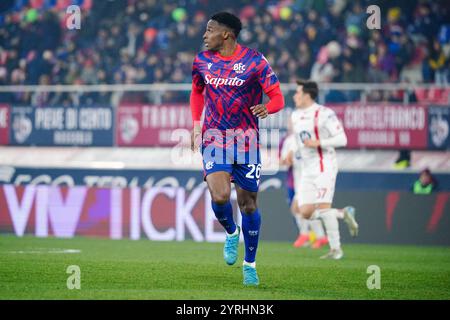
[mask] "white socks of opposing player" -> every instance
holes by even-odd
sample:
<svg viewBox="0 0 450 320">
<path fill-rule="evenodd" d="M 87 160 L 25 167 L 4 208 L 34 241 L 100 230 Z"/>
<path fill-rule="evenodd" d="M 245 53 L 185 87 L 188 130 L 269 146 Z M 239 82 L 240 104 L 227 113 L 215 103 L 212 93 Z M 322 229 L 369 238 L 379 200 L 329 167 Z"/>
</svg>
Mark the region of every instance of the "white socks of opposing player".
<svg viewBox="0 0 450 320">
<path fill-rule="evenodd" d="M 316 235 L 317 239 L 320 239 L 324 237 L 325 235 L 324 229 L 323 228 L 322 221 L 318 220 L 309 220 L 312 231 L 313 230 Z"/>
<path fill-rule="evenodd" d="M 297 226 L 300 232 L 300 235 L 308 235 L 311 223 L 311 221 L 307 219 L 303 218 L 299 215 L 295 215 L 295 218 Z"/>
<path fill-rule="evenodd" d="M 333 208 L 328 209 L 317 209 L 313 214 L 312 219 L 322 219 L 325 227 L 331 249 L 340 249 L 341 246 L 339 229 L 338 218 L 343 218 L 343 212 Z"/>
</svg>

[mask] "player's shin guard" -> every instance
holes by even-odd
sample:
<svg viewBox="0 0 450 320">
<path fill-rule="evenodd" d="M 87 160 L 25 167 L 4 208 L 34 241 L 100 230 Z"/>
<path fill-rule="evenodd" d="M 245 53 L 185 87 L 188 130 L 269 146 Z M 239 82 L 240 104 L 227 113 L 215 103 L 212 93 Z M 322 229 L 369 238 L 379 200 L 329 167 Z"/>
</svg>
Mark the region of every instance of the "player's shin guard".
<svg viewBox="0 0 450 320">
<path fill-rule="evenodd" d="M 325 228 L 328 238 L 331 249 L 340 249 L 341 245 L 340 240 L 339 226 L 337 218 L 337 210 L 332 208 L 328 209 L 317 209 L 313 215 L 321 218 L 324 224 Z"/>
<path fill-rule="evenodd" d="M 252 213 L 242 213 L 242 227 L 244 239 L 245 247 L 245 261 L 249 263 L 255 262 L 257 248 L 258 246 L 259 234 L 261 222 L 261 218 L 258 208 Z"/>
<path fill-rule="evenodd" d="M 230 201 L 224 204 L 218 204 L 212 201 L 211 204 L 216 217 L 220 223 L 225 229 L 228 234 L 230 234 L 234 233 L 236 229 L 236 225 L 233 219 L 233 211 L 232 206 Z"/>
</svg>

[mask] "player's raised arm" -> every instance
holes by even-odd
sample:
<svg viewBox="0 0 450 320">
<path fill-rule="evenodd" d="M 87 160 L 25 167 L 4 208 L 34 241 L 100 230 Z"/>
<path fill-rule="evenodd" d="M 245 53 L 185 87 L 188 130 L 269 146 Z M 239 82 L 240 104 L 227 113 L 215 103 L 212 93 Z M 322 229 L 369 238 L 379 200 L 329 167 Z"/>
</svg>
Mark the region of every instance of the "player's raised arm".
<svg viewBox="0 0 450 320">
<path fill-rule="evenodd" d="M 193 128 L 191 136 L 191 148 L 193 151 L 197 150 L 199 144 L 197 140 L 201 133 L 201 128 L 200 121 L 204 106 L 204 97 L 203 93 L 204 89 L 204 84 L 203 79 L 199 71 L 198 66 L 198 58 L 196 57 L 193 63 L 192 78 L 192 89 L 190 97 L 190 105 L 192 117 L 193 124 Z"/>
</svg>

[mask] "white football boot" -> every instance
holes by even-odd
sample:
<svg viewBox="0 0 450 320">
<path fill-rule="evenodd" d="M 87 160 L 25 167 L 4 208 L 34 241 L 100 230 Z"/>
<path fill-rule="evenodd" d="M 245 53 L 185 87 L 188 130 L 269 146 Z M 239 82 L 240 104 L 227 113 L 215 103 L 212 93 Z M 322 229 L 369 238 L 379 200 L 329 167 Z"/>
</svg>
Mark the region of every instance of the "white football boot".
<svg viewBox="0 0 450 320">
<path fill-rule="evenodd" d="M 343 209 L 344 215 L 344 220 L 347 225 L 349 229 L 350 235 L 355 238 L 358 234 L 359 228 L 358 224 L 355 219 L 355 208 L 351 206 L 348 206 Z"/>
<path fill-rule="evenodd" d="M 343 253 L 342 249 L 338 248 L 340 249 L 332 249 L 326 254 L 320 257 L 320 259 L 328 259 L 339 260 L 343 257 L 344 253 Z"/>
</svg>

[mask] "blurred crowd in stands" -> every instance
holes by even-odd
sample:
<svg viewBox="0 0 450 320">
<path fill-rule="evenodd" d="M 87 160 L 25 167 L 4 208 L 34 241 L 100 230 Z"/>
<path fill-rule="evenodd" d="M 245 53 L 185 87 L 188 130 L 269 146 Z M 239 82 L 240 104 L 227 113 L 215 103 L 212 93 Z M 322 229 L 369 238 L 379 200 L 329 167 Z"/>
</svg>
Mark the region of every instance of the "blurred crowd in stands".
<svg viewBox="0 0 450 320">
<path fill-rule="evenodd" d="M 193 56 L 202 49 L 202 38 L 208 18 L 215 12 L 225 10 L 239 15 L 245 25 L 238 42 L 263 52 L 282 82 L 292 82 L 298 78 L 310 78 L 319 82 L 360 82 L 395 83 L 400 82 L 448 84 L 450 75 L 450 7 L 447 0 L 386 0 L 382 1 L 364 0 L 292 0 L 288 1 L 236 0 L 225 1 L 191 0 L 177 1 L 131 0 L 98 1 L 90 0 L 15 0 L 12 7 L 0 13 L 0 85 L 44 84 L 109 84 L 190 83 Z M 39 94 L 16 93 L 0 94 L 0 101 L 13 103 L 30 102 L 34 104 L 74 103 L 74 95 L 43 92 Z M 69 30 L 66 25 L 66 9 L 71 3 L 81 6 L 81 30 Z M 367 7 L 375 3 L 381 7 L 381 30 L 368 30 L 366 23 L 368 18 Z M 94 93 L 83 98 L 100 103 L 109 99 L 109 94 Z M 358 100 L 359 95 L 330 95 L 329 101 Z"/>
</svg>

